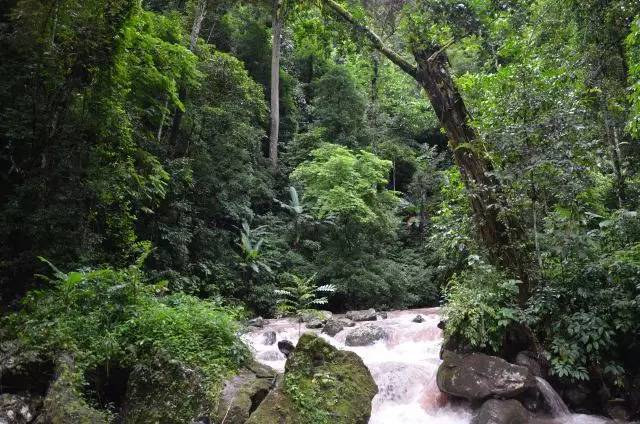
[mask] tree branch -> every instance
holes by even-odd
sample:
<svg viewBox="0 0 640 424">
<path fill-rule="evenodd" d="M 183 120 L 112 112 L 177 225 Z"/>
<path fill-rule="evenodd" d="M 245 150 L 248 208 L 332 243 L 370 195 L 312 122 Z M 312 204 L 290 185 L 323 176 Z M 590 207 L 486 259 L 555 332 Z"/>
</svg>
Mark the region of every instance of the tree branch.
<svg viewBox="0 0 640 424">
<path fill-rule="evenodd" d="M 367 27 L 361 24 L 344 8 L 334 0 L 322 0 L 320 1 L 330 8 L 342 18 L 353 26 L 358 30 L 362 31 L 367 38 L 373 45 L 374 47 L 411 77 L 416 78 L 417 74 L 417 68 L 385 45 L 381 38 L 377 34 Z"/>
</svg>

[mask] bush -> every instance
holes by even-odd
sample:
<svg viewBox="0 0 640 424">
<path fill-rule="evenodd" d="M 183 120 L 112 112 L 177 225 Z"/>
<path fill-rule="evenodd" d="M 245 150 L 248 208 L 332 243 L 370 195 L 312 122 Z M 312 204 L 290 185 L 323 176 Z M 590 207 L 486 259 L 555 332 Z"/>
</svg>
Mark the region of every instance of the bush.
<svg viewBox="0 0 640 424">
<path fill-rule="evenodd" d="M 523 321 L 522 311 L 517 307 L 516 302 L 519 281 L 507 278 L 493 267 L 484 263 L 476 256 L 471 255 L 470 259 L 469 268 L 453 276 L 444 291 L 447 304 L 444 309 L 444 317 L 446 321 L 446 337 L 455 337 L 463 343 L 478 349 L 498 352 L 502 347 L 505 334 L 510 324 L 518 323 Z"/>
<path fill-rule="evenodd" d="M 530 302 L 530 306 L 527 312 L 530 323 L 542 343 L 548 350 L 551 366 L 551 371 L 554 375 L 572 380 L 588 380 L 590 370 L 597 368 L 618 384 L 622 383 L 621 375 L 630 368 L 635 369 L 637 365 L 626 358 L 624 346 L 635 337 L 640 326 L 639 300 L 640 280 L 640 218 L 637 212 L 621 210 L 613 213 L 606 219 L 593 217 L 586 227 L 559 212 L 552 214 L 547 221 L 548 232 L 541 241 L 546 247 L 544 257 L 544 281 L 539 286 Z"/>
<path fill-rule="evenodd" d="M 127 368 L 152 361 L 159 355 L 167 356 L 185 365 L 199 370 L 206 376 L 212 393 L 224 377 L 248 359 L 248 350 L 237 338 L 235 321 L 240 311 L 226 308 L 214 303 L 183 294 L 163 296 L 164 284 L 143 285 L 143 274 L 137 265 L 124 269 L 104 268 L 63 273 L 54 268 L 55 276 L 48 288 L 29 292 L 23 302 L 22 310 L 6 317 L 2 324 L 9 334 L 19 339 L 24 347 L 54 361 L 62 354 L 69 354 L 74 358 L 79 374 L 105 366 Z"/>
</svg>

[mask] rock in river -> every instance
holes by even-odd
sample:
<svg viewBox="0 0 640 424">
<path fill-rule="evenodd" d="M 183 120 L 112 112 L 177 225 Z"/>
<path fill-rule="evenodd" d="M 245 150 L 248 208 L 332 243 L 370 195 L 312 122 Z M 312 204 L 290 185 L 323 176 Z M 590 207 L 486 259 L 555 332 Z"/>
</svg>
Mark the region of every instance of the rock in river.
<svg viewBox="0 0 640 424">
<path fill-rule="evenodd" d="M 371 412 L 371 402 L 378 389 L 368 369 L 359 356 L 352 352 L 339 350 L 314 334 L 306 333 L 301 337 L 295 350 L 286 363 L 284 375 L 277 388 L 271 391 L 248 420 L 246 424 L 290 424 L 313 423 L 308 411 L 313 411 L 313 419 L 319 418 L 327 422 L 346 424 L 366 424 L 369 420 Z M 291 390 L 295 391 L 296 399 L 290 396 Z M 305 404 L 300 404 L 300 399 L 309 399 Z"/>
<path fill-rule="evenodd" d="M 465 354 L 459 354 L 446 350 L 443 355 L 443 362 L 440 366 L 437 373 L 437 384 L 440 390 L 451 395 L 461 397 L 474 401 L 493 397 L 510 398 L 518 396 L 528 390 L 535 390 L 537 386 L 536 380 L 528 368 L 522 366 L 511 364 L 500 358 L 479 353 Z"/>
<path fill-rule="evenodd" d="M 345 344 L 348 346 L 365 346 L 370 345 L 379 340 L 385 339 L 387 335 L 383 328 L 376 325 L 369 324 L 358 327 L 351 331 L 346 337 Z"/>
<path fill-rule="evenodd" d="M 519 401 L 512 399 L 506 400 L 490 399 L 484 403 L 474 418 L 471 424 L 525 424 L 529 422 L 529 416 L 528 412 Z"/>
<path fill-rule="evenodd" d="M 355 321 L 377 321 L 377 315 L 375 309 L 371 308 L 367 310 L 352 311 L 346 312 L 346 318 Z"/>
<path fill-rule="evenodd" d="M 322 331 L 322 333 L 328 334 L 329 336 L 333 337 L 341 331 L 342 331 L 345 325 L 344 324 L 341 320 L 331 319 L 329 319 L 326 323 Z"/>
</svg>

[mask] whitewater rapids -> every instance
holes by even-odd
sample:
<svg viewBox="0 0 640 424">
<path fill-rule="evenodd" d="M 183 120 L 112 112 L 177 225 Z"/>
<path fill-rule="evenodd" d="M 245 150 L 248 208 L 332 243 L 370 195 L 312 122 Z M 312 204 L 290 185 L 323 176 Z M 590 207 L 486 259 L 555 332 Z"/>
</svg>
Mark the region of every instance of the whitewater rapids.
<svg viewBox="0 0 640 424">
<path fill-rule="evenodd" d="M 465 403 L 453 404 L 438 389 L 436 383 L 436 372 L 441 361 L 439 355 L 442 339 L 442 332 L 437 325 L 441 319 L 439 308 L 429 308 L 388 312 L 386 320 L 379 318 L 374 324 L 383 328 L 388 336 L 385 340 L 381 340 L 370 346 L 354 347 L 345 345 L 345 339 L 348 333 L 358 326 L 368 323 L 356 323 L 356 327 L 346 327 L 334 337 L 322 334 L 323 338 L 336 347 L 357 353 L 370 370 L 380 390 L 373 400 L 370 424 L 469 424 L 474 414 Z M 264 332 L 271 330 L 276 333 L 277 341 L 288 340 L 296 344 L 299 336 L 299 324 L 293 319 L 276 319 L 269 322 L 264 328 L 254 329 L 242 337 L 253 349 L 257 360 L 283 373 L 286 359 L 277 349 L 277 342 L 271 345 L 264 344 Z M 583 415 L 569 415 L 564 417 L 547 420 L 543 422 L 561 424 L 597 424 L 609 422 L 601 418 Z M 420 313 L 425 320 L 420 323 L 413 322 L 413 318 Z M 308 330 L 302 325 L 300 331 L 320 333 L 320 330 Z"/>
</svg>

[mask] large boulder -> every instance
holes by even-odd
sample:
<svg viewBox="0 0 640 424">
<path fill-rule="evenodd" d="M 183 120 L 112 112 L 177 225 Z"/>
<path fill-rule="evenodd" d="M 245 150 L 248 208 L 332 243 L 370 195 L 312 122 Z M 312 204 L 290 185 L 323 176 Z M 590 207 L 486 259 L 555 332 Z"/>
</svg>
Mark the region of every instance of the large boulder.
<svg viewBox="0 0 640 424">
<path fill-rule="evenodd" d="M 342 331 L 345 325 L 344 325 L 343 321 L 335 319 L 328 319 L 322 331 L 322 333 L 328 334 L 329 336 L 333 337 L 341 331 Z"/>
<path fill-rule="evenodd" d="M 267 366 L 252 362 L 224 381 L 221 391 L 214 390 L 213 382 L 201 372 L 178 361 L 159 355 L 148 363 L 135 366 L 128 379 L 126 396 L 122 413 L 122 420 L 127 423 L 155 423 L 172 424 L 201 422 L 206 423 L 224 422 L 228 424 L 243 424 L 266 396 L 270 390 L 276 377 L 276 372 Z"/>
<path fill-rule="evenodd" d="M 528 368 L 522 366 L 511 364 L 500 358 L 478 353 L 462 354 L 446 351 L 443 356 L 443 361 L 437 372 L 437 384 L 440 390 L 451 395 L 464 398 L 473 401 L 482 400 L 489 397 L 512 398 L 520 395 L 529 390 L 536 390 L 537 384 L 535 378 Z"/>
<path fill-rule="evenodd" d="M 367 310 L 350 311 L 346 313 L 346 318 L 347 318 L 353 321 L 377 321 L 377 315 L 375 309 L 371 308 Z"/>
<path fill-rule="evenodd" d="M 366 346 L 374 344 L 376 341 L 384 339 L 388 336 L 387 335 L 383 328 L 376 325 L 364 325 L 353 330 L 346 336 L 345 344 L 348 346 Z"/>
<path fill-rule="evenodd" d="M 265 398 L 274 385 L 277 374 L 273 369 L 254 362 L 243 369 L 236 375 L 224 382 L 224 386 L 220 395 L 217 412 L 217 422 L 223 422 L 226 424 L 244 424 L 255 410 Z"/>
<path fill-rule="evenodd" d="M 367 424 L 371 411 L 371 402 L 378 389 L 369 371 L 359 356 L 352 352 L 339 350 L 314 334 L 304 333 L 300 339 L 293 354 L 287 360 L 284 376 L 276 389 L 272 390 L 251 416 L 246 424 L 314 424 L 320 422 L 333 422 L 343 424 Z"/>
<path fill-rule="evenodd" d="M 471 422 L 471 424 L 527 424 L 530 420 L 528 411 L 524 408 L 520 402 L 514 399 L 505 400 L 489 399 L 482 406 Z"/>
</svg>

